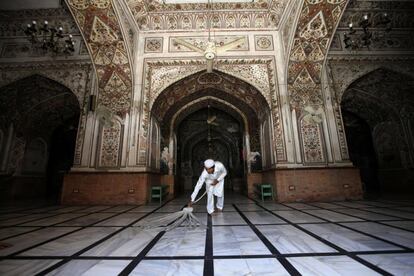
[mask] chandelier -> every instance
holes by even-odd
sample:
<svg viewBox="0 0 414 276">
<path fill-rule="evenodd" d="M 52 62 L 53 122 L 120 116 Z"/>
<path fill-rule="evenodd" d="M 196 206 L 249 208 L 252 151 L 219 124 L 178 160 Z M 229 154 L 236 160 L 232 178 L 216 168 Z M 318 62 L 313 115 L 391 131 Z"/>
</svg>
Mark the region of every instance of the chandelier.
<svg viewBox="0 0 414 276">
<path fill-rule="evenodd" d="M 360 49 L 366 47 L 369 51 L 372 42 L 376 42 L 385 37 L 385 33 L 391 32 L 391 20 L 387 13 L 383 13 L 376 16 L 369 17 L 366 13 L 358 24 L 359 29 L 362 29 L 362 32 L 358 30 L 358 33 L 352 21 L 348 25 L 349 31 L 344 33 L 344 37 L 343 41 L 346 49 L 355 50 Z"/>
<path fill-rule="evenodd" d="M 54 27 L 50 27 L 48 21 L 44 21 L 43 27 L 38 27 L 36 21 L 32 21 L 32 23 L 27 25 L 25 32 L 29 40 L 34 48 L 40 49 L 45 52 L 50 52 L 54 54 L 59 54 L 63 53 L 66 54 L 71 54 L 75 51 L 74 47 L 75 43 L 71 34 L 68 35 L 66 39 L 64 39 L 65 35 L 63 33 L 63 27 L 56 28 Z"/>
</svg>

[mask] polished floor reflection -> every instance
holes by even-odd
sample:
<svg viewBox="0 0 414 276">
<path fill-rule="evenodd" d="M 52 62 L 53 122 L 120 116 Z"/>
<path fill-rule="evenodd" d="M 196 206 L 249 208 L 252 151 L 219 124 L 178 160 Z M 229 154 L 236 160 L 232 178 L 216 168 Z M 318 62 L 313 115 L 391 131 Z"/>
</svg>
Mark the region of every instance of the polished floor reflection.
<svg viewBox="0 0 414 276">
<path fill-rule="evenodd" d="M 32 204 L 21 207 L 16 206 L 0 207 L 0 275 L 196 275 L 402 275 L 414 275 L 414 201 L 391 201 L 387 200 L 332 202 L 294 203 L 257 202 L 240 195 L 226 196 L 224 211 L 208 217 L 203 201 L 194 207 L 195 215 L 209 227 L 205 228 L 188 229 L 183 226 L 167 232 L 156 229 L 143 229 L 137 226 L 146 220 L 178 211 L 185 205 L 188 196 L 176 198 L 161 205 L 153 204 L 142 206 L 123 205 L 113 206 L 49 206 Z"/>
</svg>

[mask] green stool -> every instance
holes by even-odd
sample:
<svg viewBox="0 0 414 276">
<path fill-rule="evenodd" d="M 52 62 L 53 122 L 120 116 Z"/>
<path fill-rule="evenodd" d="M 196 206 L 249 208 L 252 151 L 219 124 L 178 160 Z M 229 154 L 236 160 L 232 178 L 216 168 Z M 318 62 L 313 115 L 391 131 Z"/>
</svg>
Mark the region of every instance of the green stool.
<svg viewBox="0 0 414 276">
<path fill-rule="evenodd" d="M 256 188 L 256 193 L 260 196 L 262 201 L 264 201 L 265 197 L 271 197 L 273 201 L 274 198 L 273 193 L 273 186 L 274 185 L 265 183 L 261 183 L 259 184 L 255 184 Z"/>
<path fill-rule="evenodd" d="M 158 186 L 152 186 L 151 189 L 151 193 L 150 197 L 152 202 L 152 199 L 158 199 L 160 204 L 162 203 L 163 198 L 165 198 L 168 194 L 168 185 L 162 185 Z"/>
</svg>

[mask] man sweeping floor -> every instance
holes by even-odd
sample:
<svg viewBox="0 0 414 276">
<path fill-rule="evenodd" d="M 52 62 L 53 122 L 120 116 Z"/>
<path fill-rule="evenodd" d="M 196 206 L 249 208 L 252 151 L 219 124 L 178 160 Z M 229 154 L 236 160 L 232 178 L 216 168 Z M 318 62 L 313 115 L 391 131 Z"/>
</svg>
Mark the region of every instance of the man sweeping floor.
<svg viewBox="0 0 414 276">
<path fill-rule="evenodd" d="M 217 196 L 217 202 L 216 206 L 219 211 L 222 211 L 224 204 L 224 179 L 227 174 L 227 172 L 224 166 L 221 162 L 209 159 L 204 162 L 204 169 L 191 196 L 191 200 L 187 207 L 184 208 L 180 211 L 162 216 L 147 220 L 143 220 L 142 222 L 137 224 L 137 226 L 146 229 L 158 228 L 165 231 L 169 231 L 181 225 L 191 228 L 198 227 L 206 227 L 193 213 L 192 204 L 196 203 L 207 193 L 207 212 L 210 214 L 214 213 L 214 196 Z M 197 194 L 205 182 L 206 184 L 206 191 L 201 197 L 196 200 Z"/>
<path fill-rule="evenodd" d="M 189 204 L 189 208 L 192 205 L 199 191 L 202 187 L 204 183 L 206 183 L 207 201 L 207 212 L 210 214 L 214 213 L 215 210 L 214 205 L 214 196 L 217 196 L 217 202 L 216 206 L 218 211 L 222 211 L 224 204 L 224 179 L 227 174 L 226 168 L 224 166 L 221 162 L 212 160 L 213 159 L 207 159 L 204 163 L 204 169 L 199 179 L 191 196 L 191 200 Z"/>
</svg>

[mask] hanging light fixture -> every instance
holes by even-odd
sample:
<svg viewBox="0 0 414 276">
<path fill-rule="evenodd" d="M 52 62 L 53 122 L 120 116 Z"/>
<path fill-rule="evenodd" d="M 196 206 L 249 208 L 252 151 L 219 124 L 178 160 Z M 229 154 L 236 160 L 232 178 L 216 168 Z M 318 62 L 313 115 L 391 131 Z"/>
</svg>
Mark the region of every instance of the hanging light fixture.
<svg viewBox="0 0 414 276">
<path fill-rule="evenodd" d="M 348 25 L 348 32 L 344 32 L 344 36 L 343 40 L 346 49 L 355 50 L 365 48 L 369 49 L 373 41 L 378 41 L 385 36 L 384 34 L 391 31 L 391 20 L 386 12 L 377 16 L 376 20 L 374 20 L 374 16 L 370 18 L 368 14 L 363 15 L 362 19 L 359 23 L 357 27 L 362 28 L 362 32 L 356 30 L 352 21 Z M 375 31 L 370 30 L 375 28 Z"/>
<path fill-rule="evenodd" d="M 64 53 L 65 54 L 73 54 L 74 50 L 75 41 L 70 33 L 66 38 L 63 32 L 63 27 L 50 27 L 48 21 L 44 21 L 43 26 L 39 28 L 36 21 L 32 21 L 32 23 L 27 25 L 25 32 L 29 40 L 34 48 L 40 49 L 44 51 L 45 53 L 50 52 L 56 54 Z"/>
</svg>

